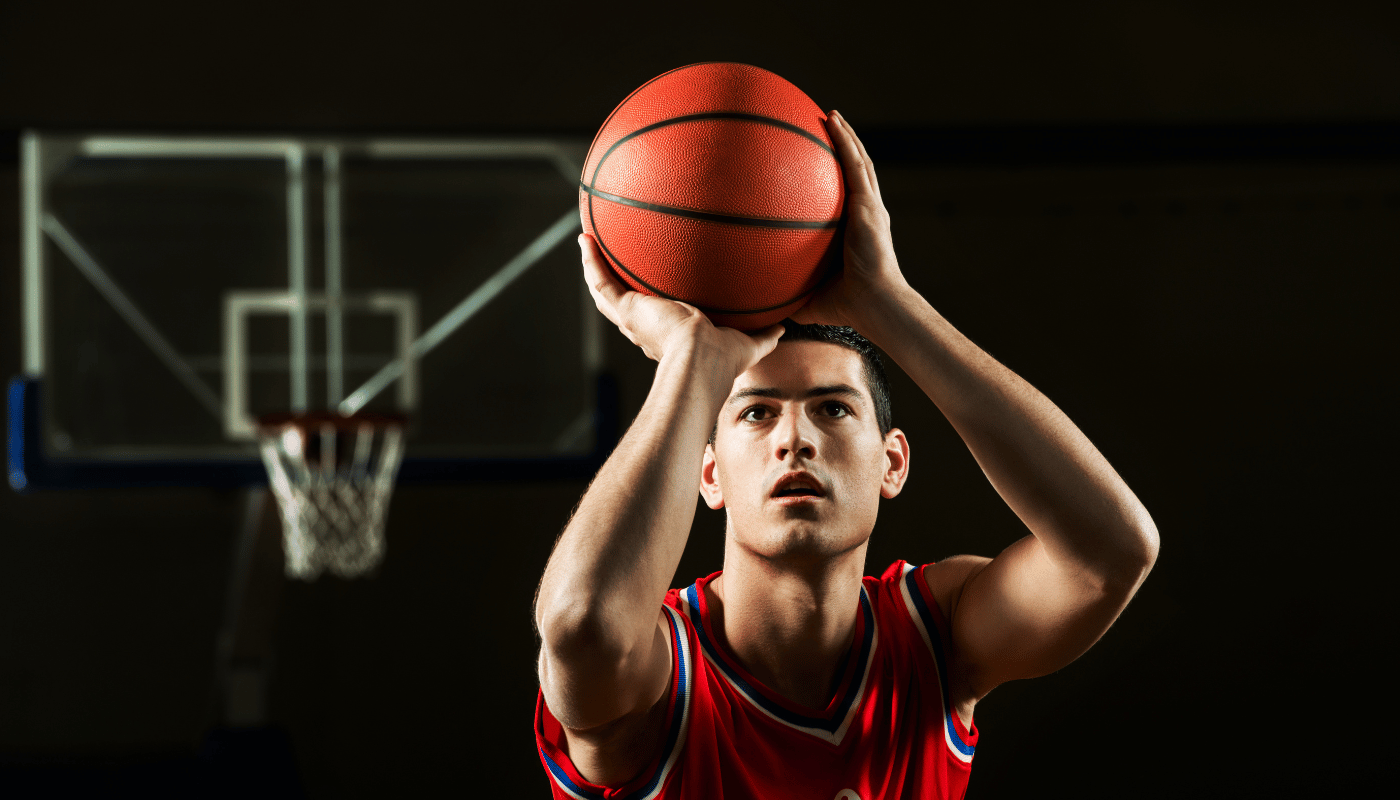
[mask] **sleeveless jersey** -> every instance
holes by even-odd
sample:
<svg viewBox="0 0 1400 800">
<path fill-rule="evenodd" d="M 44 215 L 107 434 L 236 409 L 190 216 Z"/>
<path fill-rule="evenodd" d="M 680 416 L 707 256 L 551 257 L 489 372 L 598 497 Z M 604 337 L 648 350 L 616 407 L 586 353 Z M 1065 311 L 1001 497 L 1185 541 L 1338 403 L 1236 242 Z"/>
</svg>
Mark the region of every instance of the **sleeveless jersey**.
<svg viewBox="0 0 1400 800">
<path fill-rule="evenodd" d="M 664 609 L 671 630 L 672 678 L 661 752 L 641 773 L 625 784 L 605 787 L 585 781 L 564 753 L 562 729 L 539 694 L 535 722 L 537 746 L 556 799 L 565 800 L 644 800 L 682 798 L 740 800 L 872 800 L 887 798 L 963 798 L 977 737 L 975 724 L 969 731 L 949 706 L 947 676 L 948 627 L 923 578 L 923 570 L 899 560 L 879 578 L 863 578 L 853 646 L 833 698 L 821 714 L 786 701 L 758 682 L 717 642 L 707 612 L 704 588 L 719 572 L 666 595 Z"/>
</svg>

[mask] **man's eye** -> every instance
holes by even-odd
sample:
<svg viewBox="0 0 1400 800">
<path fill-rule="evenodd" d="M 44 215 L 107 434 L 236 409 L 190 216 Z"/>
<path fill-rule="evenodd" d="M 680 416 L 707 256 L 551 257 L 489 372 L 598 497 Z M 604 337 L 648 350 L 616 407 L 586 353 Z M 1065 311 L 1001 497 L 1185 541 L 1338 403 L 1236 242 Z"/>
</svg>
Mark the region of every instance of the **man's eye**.
<svg viewBox="0 0 1400 800">
<path fill-rule="evenodd" d="M 836 402 L 829 402 L 822 405 L 827 415 L 834 417 L 842 417 L 847 416 L 851 413 L 849 407 L 842 403 Z"/>
<path fill-rule="evenodd" d="M 765 418 L 769 410 L 761 406 L 756 406 L 745 410 L 741 415 L 741 421 L 755 422 Z"/>
</svg>

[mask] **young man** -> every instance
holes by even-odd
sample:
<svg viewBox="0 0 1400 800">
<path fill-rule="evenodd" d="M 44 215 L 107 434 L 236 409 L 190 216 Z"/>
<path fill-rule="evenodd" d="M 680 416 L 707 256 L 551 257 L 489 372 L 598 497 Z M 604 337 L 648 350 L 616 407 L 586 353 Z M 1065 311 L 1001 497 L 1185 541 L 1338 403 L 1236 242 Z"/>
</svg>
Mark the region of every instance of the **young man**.
<svg viewBox="0 0 1400 800">
<path fill-rule="evenodd" d="M 1159 538 L 1147 511 L 1083 434 L 1045 397 L 963 337 L 905 282 L 898 266 L 873 166 L 851 128 L 833 111 L 827 126 L 843 165 L 847 194 L 844 271 L 800 314 L 799 321 L 851 327 L 893 357 L 950 420 L 994 486 L 1030 531 L 995 558 L 960 556 L 917 568 L 898 562 L 879 579 L 861 577 L 880 499 L 899 494 L 908 472 L 911 445 L 880 410 L 882 376 L 859 335 L 825 328 L 804 328 L 788 341 L 781 325 L 752 335 L 715 327 L 691 306 L 627 291 L 609 272 L 592 239 L 580 236 L 585 276 L 599 309 L 659 365 L 644 408 L 588 490 L 556 546 L 540 585 L 535 618 L 542 638 L 536 740 L 556 797 L 851 798 L 963 796 L 975 744 L 974 705 L 999 683 L 1057 671 L 1088 649 L 1116 619 L 1154 564 Z M 698 465 L 700 493 L 728 516 L 723 570 L 683 591 L 668 591 L 692 523 Z"/>
</svg>

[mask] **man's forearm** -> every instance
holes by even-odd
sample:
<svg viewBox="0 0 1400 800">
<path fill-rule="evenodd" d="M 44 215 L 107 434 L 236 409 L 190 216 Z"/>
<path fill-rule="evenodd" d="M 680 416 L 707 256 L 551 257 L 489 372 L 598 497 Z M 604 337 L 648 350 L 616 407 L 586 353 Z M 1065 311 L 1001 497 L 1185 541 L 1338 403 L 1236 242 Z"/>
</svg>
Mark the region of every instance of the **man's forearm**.
<svg viewBox="0 0 1400 800">
<path fill-rule="evenodd" d="M 856 328 L 888 353 L 918 384 L 954 426 L 997 491 L 1029 529 L 1044 543 L 1050 556 L 1108 579 L 1133 579 L 1156 555 L 1156 531 L 1145 509 L 1091 442 L 1049 399 L 963 336 L 910 287 L 900 287 L 865 304 Z"/>
<path fill-rule="evenodd" d="M 618 446 L 594 480 L 558 542 L 543 576 L 535 615 L 548 647 L 551 632 L 563 638 L 576 633 L 594 646 L 623 647 L 649 641 L 662 603 L 683 551 L 693 519 L 698 486 L 697 474 L 708 436 L 733 380 L 700 349 L 688 348 L 662 358 L 646 403 Z M 623 641 L 599 641 L 599 635 Z"/>
</svg>

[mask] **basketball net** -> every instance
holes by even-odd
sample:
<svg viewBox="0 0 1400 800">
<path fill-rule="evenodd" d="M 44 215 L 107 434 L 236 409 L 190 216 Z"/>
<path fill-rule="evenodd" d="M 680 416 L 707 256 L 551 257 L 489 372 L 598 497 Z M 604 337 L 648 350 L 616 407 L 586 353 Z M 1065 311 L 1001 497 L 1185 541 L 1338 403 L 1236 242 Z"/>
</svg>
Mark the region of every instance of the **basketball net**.
<svg viewBox="0 0 1400 800">
<path fill-rule="evenodd" d="M 259 423 L 260 452 L 282 513 L 286 575 L 311 581 L 325 571 L 346 579 L 371 573 L 381 563 L 385 549 L 384 528 L 388 505 L 403 454 L 403 418 L 365 415 L 348 416 L 324 412 L 319 413 L 265 417 Z"/>
</svg>

